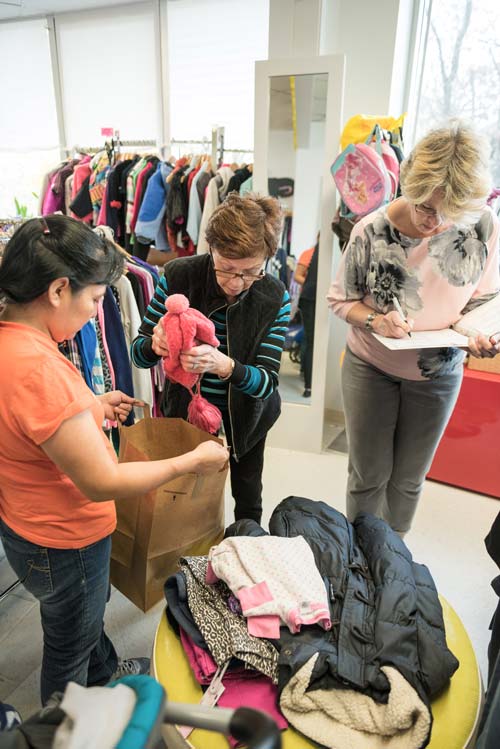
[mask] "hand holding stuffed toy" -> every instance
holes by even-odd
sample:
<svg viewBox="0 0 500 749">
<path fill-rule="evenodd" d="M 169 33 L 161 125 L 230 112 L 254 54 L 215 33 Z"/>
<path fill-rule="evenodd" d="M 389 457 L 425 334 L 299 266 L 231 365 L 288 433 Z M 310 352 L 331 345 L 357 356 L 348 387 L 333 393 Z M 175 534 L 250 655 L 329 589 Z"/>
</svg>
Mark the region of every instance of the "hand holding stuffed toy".
<svg viewBox="0 0 500 749">
<path fill-rule="evenodd" d="M 218 433 L 222 420 L 221 411 L 200 395 L 200 385 L 201 375 L 185 371 L 180 362 L 180 354 L 201 343 L 205 343 L 218 348 L 220 344 L 215 335 L 215 327 L 212 321 L 199 311 L 190 307 L 188 299 L 183 294 L 175 294 L 168 297 L 165 304 L 168 313 L 161 320 L 167 341 L 169 352 L 167 356 L 163 357 L 163 367 L 166 377 L 171 381 L 182 385 L 191 391 L 193 387 L 197 385 L 197 391 L 193 396 L 188 409 L 188 420 L 196 426 L 211 433 Z"/>
</svg>

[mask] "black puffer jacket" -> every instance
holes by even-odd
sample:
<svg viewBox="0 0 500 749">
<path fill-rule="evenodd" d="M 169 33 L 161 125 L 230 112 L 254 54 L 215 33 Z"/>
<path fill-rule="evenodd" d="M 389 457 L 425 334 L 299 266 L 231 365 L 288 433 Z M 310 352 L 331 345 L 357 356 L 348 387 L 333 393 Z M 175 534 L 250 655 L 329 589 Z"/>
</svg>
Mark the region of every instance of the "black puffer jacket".
<svg viewBox="0 0 500 749">
<path fill-rule="evenodd" d="M 326 632 L 318 626 L 307 627 L 293 636 L 286 627 L 281 627 L 279 669 L 280 691 L 295 673 L 316 653 L 320 653 L 311 678 L 310 689 L 353 687 L 381 702 L 387 702 L 389 684 L 380 667 L 386 665 L 394 665 L 417 691 L 426 704 L 444 687 L 458 666 L 458 662 L 446 645 L 442 612 L 434 582 L 426 566 L 413 562 L 411 554 L 399 536 L 382 520 L 368 514 L 360 514 L 352 524 L 339 512 L 322 502 L 298 497 L 288 497 L 277 506 L 272 515 L 269 526 L 272 535 L 291 537 L 302 535 L 311 547 L 317 565 L 329 593 L 332 629 Z M 265 532 L 255 522 L 246 520 L 233 523 L 225 535 L 259 535 Z"/>
</svg>

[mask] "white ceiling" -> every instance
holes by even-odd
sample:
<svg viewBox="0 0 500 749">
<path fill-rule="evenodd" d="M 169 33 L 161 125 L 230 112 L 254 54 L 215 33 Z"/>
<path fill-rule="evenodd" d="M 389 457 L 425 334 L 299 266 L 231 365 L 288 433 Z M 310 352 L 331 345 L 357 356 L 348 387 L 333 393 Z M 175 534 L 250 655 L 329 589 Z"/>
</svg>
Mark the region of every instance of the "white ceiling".
<svg viewBox="0 0 500 749">
<path fill-rule="evenodd" d="M 19 19 L 48 14 L 75 11 L 86 10 L 103 7 L 107 7 L 115 5 L 130 4 L 138 0 L 6 0 L 4 1 L 0 0 L 0 20 Z"/>
</svg>

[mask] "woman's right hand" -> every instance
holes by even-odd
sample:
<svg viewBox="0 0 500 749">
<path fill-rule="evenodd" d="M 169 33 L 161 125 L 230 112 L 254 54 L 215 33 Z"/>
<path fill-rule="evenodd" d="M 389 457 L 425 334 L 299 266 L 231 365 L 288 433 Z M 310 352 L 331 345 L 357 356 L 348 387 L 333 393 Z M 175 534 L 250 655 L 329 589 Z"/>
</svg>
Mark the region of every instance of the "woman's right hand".
<svg viewBox="0 0 500 749">
<path fill-rule="evenodd" d="M 229 450 L 224 446 L 212 440 L 207 440 L 196 447 L 191 454 L 195 462 L 195 466 L 193 472 L 201 474 L 206 474 L 216 472 L 223 469 L 229 459 Z"/>
<path fill-rule="evenodd" d="M 152 343 L 152 349 L 155 354 L 161 357 L 169 356 L 169 351 L 166 336 L 161 321 L 153 328 Z"/>
<path fill-rule="evenodd" d="M 379 335 L 392 338 L 404 338 L 413 329 L 414 323 L 413 319 L 407 317 L 407 321 L 403 320 L 397 311 L 393 310 L 384 315 L 380 314 L 375 317 L 372 322 L 372 330 Z"/>
</svg>

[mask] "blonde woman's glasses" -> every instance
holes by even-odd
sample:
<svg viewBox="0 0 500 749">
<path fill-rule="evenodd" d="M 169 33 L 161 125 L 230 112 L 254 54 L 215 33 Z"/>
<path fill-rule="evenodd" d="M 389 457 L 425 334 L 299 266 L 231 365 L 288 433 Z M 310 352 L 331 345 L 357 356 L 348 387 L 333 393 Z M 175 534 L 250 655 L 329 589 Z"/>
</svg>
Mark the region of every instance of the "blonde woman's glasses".
<svg viewBox="0 0 500 749">
<path fill-rule="evenodd" d="M 445 220 L 445 217 L 438 212 L 436 210 L 422 204 L 413 204 L 416 212 L 421 215 L 431 219 L 435 221 L 438 226 L 442 224 Z"/>
</svg>

